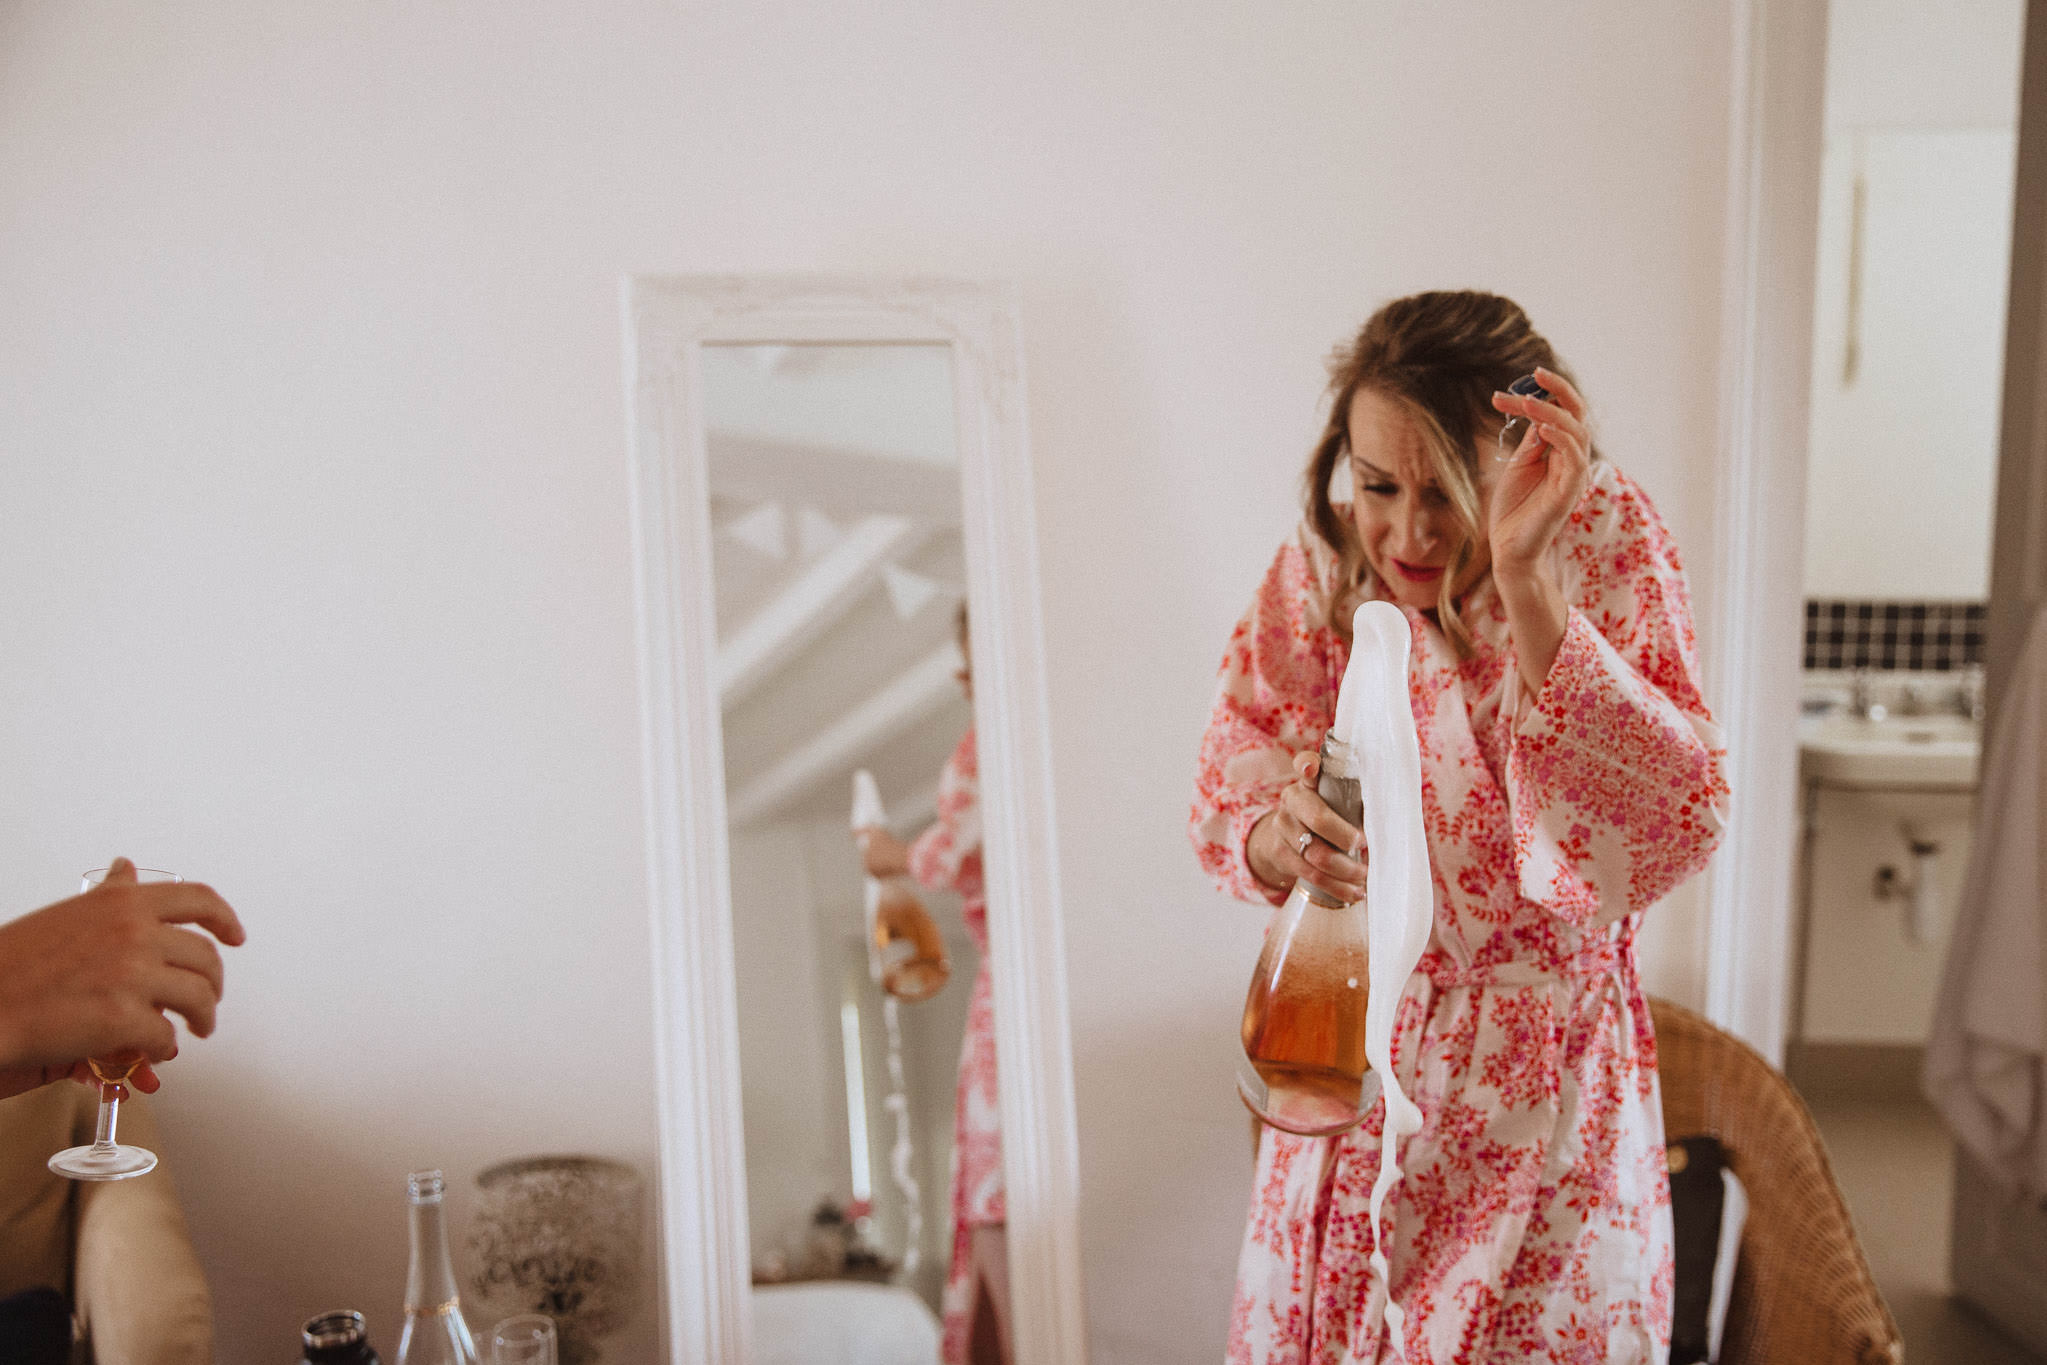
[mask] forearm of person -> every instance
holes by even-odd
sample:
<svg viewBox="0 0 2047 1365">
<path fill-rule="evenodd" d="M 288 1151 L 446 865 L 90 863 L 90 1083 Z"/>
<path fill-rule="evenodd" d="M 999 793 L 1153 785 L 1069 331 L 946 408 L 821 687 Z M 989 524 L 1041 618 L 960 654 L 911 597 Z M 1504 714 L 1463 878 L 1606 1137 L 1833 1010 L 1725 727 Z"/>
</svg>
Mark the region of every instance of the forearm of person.
<svg viewBox="0 0 2047 1365">
<path fill-rule="evenodd" d="M 1273 855 L 1270 836 L 1272 823 L 1278 812 L 1276 807 L 1259 816 L 1252 824 L 1244 845 L 1245 863 L 1252 877 L 1263 887 L 1274 892 L 1282 892 L 1290 889 L 1291 879 L 1286 876 Z"/>
<path fill-rule="evenodd" d="M 1504 773 L 1523 895 L 1582 925 L 1645 908 L 1699 870 L 1720 839 L 1729 815 L 1724 745 L 1711 719 L 1683 708 L 1614 649 L 1582 615 L 1573 615 L 1540 695 L 1515 727 Z"/>
<path fill-rule="evenodd" d="M 11 1068 L 28 1064 L 31 1060 L 29 1055 L 28 1032 L 24 1021 L 18 1018 L 6 985 L 8 965 L 0 960 L 0 1069 Z"/>
<path fill-rule="evenodd" d="M 1294 879 L 1273 861 L 1270 819 L 1295 776 L 1294 755 L 1318 745 L 1335 709 L 1330 652 L 1336 642 L 1310 611 L 1318 573 L 1297 539 L 1281 546 L 1226 648 L 1218 671 L 1216 699 L 1197 756 L 1195 791 L 1187 828 L 1201 866 L 1221 892 L 1254 903 L 1280 904 Z"/>
<path fill-rule="evenodd" d="M 1556 659 L 1569 622 L 1568 602 L 1553 575 L 1537 568 L 1510 569 L 1503 567 L 1495 569 L 1495 583 L 1507 616 L 1520 674 L 1532 695 L 1539 695 Z"/>
<path fill-rule="evenodd" d="M 1251 838 L 1258 825 L 1276 809 L 1279 795 L 1277 782 L 1246 789 L 1204 783 L 1197 788 L 1188 826 L 1191 842 L 1202 868 L 1220 892 L 1254 904 L 1273 903 L 1284 890 L 1261 881 L 1250 857 Z"/>
</svg>

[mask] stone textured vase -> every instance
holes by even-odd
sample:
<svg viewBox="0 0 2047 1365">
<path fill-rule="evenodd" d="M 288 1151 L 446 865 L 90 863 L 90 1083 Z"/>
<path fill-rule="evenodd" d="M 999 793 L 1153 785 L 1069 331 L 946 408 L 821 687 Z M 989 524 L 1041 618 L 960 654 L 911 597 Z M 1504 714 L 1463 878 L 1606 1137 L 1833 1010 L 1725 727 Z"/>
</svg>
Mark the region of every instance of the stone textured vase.
<svg viewBox="0 0 2047 1365">
<path fill-rule="evenodd" d="M 480 1323 L 517 1313 L 543 1313 L 555 1320 L 561 1365 L 589 1365 L 601 1359 L 600 1339 L 626 1322 L 638 1306 L 642 1277 L 644 1224 L 644 1183 L 634 1167 L 596 1156 L 530 1156 L 493 1165 L 476 1176 L 477 1198 L 467 1237 L 472 1292 L 489 1314 Z"/>
</svg>

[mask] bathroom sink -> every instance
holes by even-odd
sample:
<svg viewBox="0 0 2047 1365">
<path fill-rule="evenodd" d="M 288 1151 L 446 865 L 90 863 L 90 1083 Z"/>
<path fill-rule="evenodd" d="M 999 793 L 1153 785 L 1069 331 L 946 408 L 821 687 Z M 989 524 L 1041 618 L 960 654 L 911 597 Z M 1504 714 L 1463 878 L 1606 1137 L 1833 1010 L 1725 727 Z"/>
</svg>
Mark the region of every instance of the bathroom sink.
<svg viewBox="0 0 2047 1365">
<path fill-rule="evenodd" d="M 1802 717 L 1798 725 L 1802 765 L 1806 778 L 1866 786 L 1973 786 L 1976 780 L 1979 748 L 1977 723 L 1959 715 L 1892 716 L 1882 719 L 1859 718 L 1849 713 Z"/>
</svg>

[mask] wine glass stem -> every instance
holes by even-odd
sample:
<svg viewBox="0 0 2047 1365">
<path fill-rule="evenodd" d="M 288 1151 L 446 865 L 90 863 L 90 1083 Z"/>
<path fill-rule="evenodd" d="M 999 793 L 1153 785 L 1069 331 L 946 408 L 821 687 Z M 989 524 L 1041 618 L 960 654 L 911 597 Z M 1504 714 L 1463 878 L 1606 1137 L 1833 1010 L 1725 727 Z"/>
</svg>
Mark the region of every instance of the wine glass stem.
<svg viewBox="0 0 2047 1365">
<path fill-rule="evenodd" d="M 101 1101 L 98 1113 L 94 1148 L 99 1149 L 110 1149 L 114 1146 L 118 1112 L 121 1095 L 121 1086 L 114 1084 L 103 1083 L 101 1087 Z"/>
</svg>

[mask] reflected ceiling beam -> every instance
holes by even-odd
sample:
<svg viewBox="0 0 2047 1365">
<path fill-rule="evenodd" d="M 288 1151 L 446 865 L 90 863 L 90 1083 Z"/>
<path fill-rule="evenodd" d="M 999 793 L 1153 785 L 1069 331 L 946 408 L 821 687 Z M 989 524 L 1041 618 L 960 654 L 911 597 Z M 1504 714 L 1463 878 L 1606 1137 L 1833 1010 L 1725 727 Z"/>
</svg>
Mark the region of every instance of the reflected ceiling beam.
<svg viewBox="0 0 2047 1365">
<path fill-rule="evenodd" d="M 717 662 L 718 689 L 723 708 L 733 707 L 811 641 L 873 583 L 890 560 L 912 549 L 926 531 L 915 522 L 903 516 L 872 516 L 855 523 L 839 541 L 807 567 L 719 646 Z"/>
<path fill-rule="evenodd" d="M 785 755 L 764 773 L 733 793 L 728 805 L 728 819 L 735 825 L 745 825 L 772 813 L 827 778 L 842 778 L 860 757 L 946 705 L 958 693 L 954 674 L 962 662 L 956 645 L 949 642 L 925 656 L 843 716 Z"/>
<path fill-rule="evenodd" d="M 894 513 L 936 525 L 957 527 L 961 522 L 962 508 L 958 468 L 871 450 L 789 442 L 714 430 L 706 433 L 711 488 L 717 494 L 750 501 L 776 500 L 807 503 L 840 517 Z"/>
</svg>

